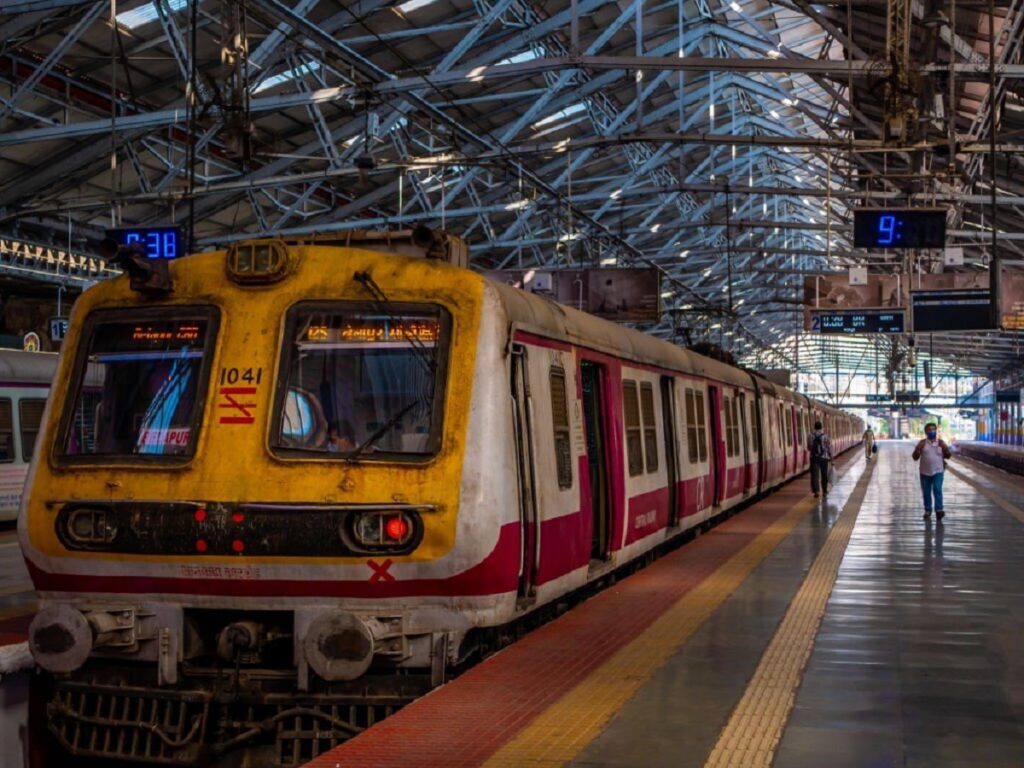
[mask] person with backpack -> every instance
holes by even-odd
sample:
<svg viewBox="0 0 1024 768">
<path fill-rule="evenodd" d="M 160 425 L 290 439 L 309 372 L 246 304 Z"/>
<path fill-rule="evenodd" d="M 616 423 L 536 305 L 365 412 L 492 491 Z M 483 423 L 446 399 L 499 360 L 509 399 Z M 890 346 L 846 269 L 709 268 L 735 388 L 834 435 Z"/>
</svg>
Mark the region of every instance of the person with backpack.
<svg viewBox="0 0 1024 768">
<path fill-rule="evenodd" d="M 810 455 L 811 488 L 815 498 L 819 497 L 819 490 L 821 495 L 827 495 L 830 464 L 832 460 L 832 448 L 829 436 L 824 432 L 820 421 L 815 421 L 814 430 L 808 439 L 808 448 Z"/>
<path fill-rule="evenodd" d="M 934 507 L 937 521 L 941 521 L 944 516 L 942 488 L 944 476 L 945 461 L 951 457 L 951 451 L 945 442 L 937 437 L 937 425 L 932 422 L 925 425 L 925 438 L 919 441 L 912 454 L 913 460 L 920 461 L 919 472 L 925 510 L 923 518 L 929 521 Z"/>
</svg>

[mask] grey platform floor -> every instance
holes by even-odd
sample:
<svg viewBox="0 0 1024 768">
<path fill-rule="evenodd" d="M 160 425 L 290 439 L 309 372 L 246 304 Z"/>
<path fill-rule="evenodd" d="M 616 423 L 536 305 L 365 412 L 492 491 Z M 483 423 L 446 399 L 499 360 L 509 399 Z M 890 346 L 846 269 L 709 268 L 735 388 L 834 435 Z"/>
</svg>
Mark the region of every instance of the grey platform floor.
<svg viewBox="0 0 1024 768">
<path fill-rule="evenodd" d="M 776 768 L 987 767 L 1024 767 L 1024 525 L 961 479 L 948 472 L 945 481 L 947 519 L 940 525 L 923 521 L 917 467 L 910 458 L 911 442 L 884 442 L 881 449 L 775 761 Z M 695 635 L 621 711 L 573 764 L 581 766 L 702 766 L 801 583 L 862 471 L 859 465 L 846 474 L 824 504 L 797 527 Z M 1024 480 L 1000 472 L 998 481 L 963 464 L 963 472 L 1017 507 L 1024 501 Z"/>
</svg>

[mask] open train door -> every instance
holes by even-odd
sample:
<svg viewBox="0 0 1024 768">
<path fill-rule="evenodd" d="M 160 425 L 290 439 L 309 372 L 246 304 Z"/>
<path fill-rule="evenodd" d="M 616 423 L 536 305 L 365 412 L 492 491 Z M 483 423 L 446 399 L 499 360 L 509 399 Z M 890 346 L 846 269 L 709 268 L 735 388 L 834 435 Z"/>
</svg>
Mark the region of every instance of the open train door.
<svg viewBox="0 0 1024 768">
<path fill-rule="evenodd" d="M 515 344 L 512 349 L 511 362 L 511 391 L 512 397 L 519 497 L 521 538 L 521 558 L 518 588 L 518 597 L 521 602 L 531 603 L 535 596 L 535 580 L 538 550 L 537 511 L 532 434 L 532 411 L 528 381 L 527 350 L 523 345 Z"/>
<path fill-rule="evenodd" d="M 606 428 L 608 404 L 606 400 L 604 366 L 585 360 L 580 363 L 580 369 L 583 403 L 583 415 L 588 468 L 592 527 L 590 557 L 592 565 L 606 561 L 610 551 L 612 498 L 609 471 L 610 466 Z"/>
<path fill-rule="evenodd" d="M 713 476 L 713 506 L 720 506 L 725 496 L 726 470 L 726 451 L 722 426 L 723 400 L 721 388 L 716 386 L 709 386 L 709 414 L 711 429 L 711 464 Z"/>
</svg>

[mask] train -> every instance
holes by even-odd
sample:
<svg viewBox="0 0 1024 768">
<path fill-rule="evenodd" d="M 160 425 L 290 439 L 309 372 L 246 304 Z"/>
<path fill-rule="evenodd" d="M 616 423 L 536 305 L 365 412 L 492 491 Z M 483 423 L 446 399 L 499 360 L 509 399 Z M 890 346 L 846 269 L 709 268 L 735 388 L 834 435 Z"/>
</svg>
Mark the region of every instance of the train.
<svg viewBox="0 0 1024 768">
<path fill-rule="evenodd" d="M 647 556 L 697 526 L 784 483 L 808 468 L 807 438 L 814 421 L 824 422 L 837 454 L 860 441 L 860 420 L 746 371 L 487 278 L 459 265 L 457 237 L 417 229 L 410 233 L 348 233 L 343 239 L 297 242 L 259 238 L 176 260 L 160 275 L 125 275 L 92 287 L 76 302 L 19 517 L 19 537 L 41 606 L 29 629 L 29 648 L 48 683 L 39 706 L 51 747 L 79 757 L 180 765 L 300 765 L 440 683 L 501 633 Z"/>
<path fill-rule="evenodd" d="M 24 351 L 11 349 L 0 349 L 0 522 L 12 522 L 17 518 L 24 486 L 32 457 L 52 379 L 57 366 L 58 355 L 54 353 Z"/>
</svg>

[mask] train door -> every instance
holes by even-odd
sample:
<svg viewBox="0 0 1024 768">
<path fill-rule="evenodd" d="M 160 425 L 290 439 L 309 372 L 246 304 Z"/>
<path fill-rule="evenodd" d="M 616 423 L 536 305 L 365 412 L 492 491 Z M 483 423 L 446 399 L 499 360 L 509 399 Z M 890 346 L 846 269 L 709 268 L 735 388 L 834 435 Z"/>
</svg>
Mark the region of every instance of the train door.
<svg viewBox="0 0 1024 768">
<path fill-rule="evenodd" d="M 738 396 L 738 412 L 737 417 L 741 425 L 742 454 L 743 458 L 743 487 L 745 492 L 749 491 L 753 485 L 750 461 L 750 439 L 749 430 L 746 417 L 747 413 L 747 407 L 746 394 L 741 391 Z"/>
<path fill-rule="evenodd" d="M 598 364 L 582 360 L 580 370 L 583 399 L 584 421 L 589 476 L 592 529 L 590 557 L 592 561 L 607 559 L 609 551 L 612 503 L 610 490 L 609 465 L 607 458 L 607 443 L 605 429 L 605 401 L 603 389 L 603 367 Z"/>
<path fill-rule="evenodd" d="M 679 522 L 681 502 L 678 491 L 679 466 L 675 406 L 675 383 L 673 378 L 669 376 L 662 376 L 661 381 L 661 388 L 663 431 L 665 437 L 668 492 L 668 527 L 674 526 Z"/>
<path fill-rule="evenodd" d="M 713 490 L 713 506 L 720 506 L 725 496 L 726 466 L 726 457 L 724 439 L 722 427 L 723 399 L 721 389 L 715 386 L 708 386 L 709 398 L 711 430 L 711 462 L 713 478 L 712 484 Z"/>
<path fill-rule="evenodd" d="M 520 503 L 521 549 L 521 561 L 518 594 L 520 600 L 530 600 L 535 592 L 535 578 L 537 558 L 537 513 L 532 436 L 532 412 L 528 379 L 527 354 L 525 346 L 513 345 L 511 385 L 514 419 L 514 436 L 516 449 L 517 473 Z"/>
<path fill-rule="evenodd" d="M 799 472 L 801 467 L 799 448 L 799 434 L 797 421 L 799 418 L 799 413 L 795 405 L 790 405 L 788 422 L 791 447 L 790 451 L 792 460 L 793 473 Z"/>
</svg>

